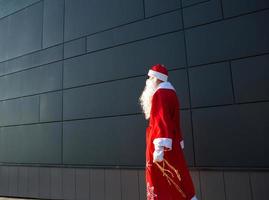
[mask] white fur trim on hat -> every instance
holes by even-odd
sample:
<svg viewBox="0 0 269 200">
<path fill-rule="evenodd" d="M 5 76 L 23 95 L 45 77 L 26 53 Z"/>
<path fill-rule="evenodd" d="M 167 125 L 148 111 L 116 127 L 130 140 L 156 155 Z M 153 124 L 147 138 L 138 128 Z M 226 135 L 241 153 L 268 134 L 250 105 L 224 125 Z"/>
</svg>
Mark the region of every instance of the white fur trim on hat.
<svg viewBox="0 0 269 200">
<path fill-rule="evenodd" d="M 148 73 L 148 76 L 152 76 L 157 78 L 158 79 L 163 81 L 167 81 L 168 77 L 168 76 L 164 74 L 150 69 Z"/>
</svg>

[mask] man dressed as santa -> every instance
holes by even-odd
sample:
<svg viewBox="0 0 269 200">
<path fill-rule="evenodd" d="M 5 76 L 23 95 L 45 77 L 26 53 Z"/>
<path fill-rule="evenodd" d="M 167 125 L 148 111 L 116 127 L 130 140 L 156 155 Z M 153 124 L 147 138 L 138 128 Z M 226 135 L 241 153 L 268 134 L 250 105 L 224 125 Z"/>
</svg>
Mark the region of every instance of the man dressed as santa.
<svg viewBox="0 0 269 200">
<path fill-rule="evenodd" d="M 140 102 L 146 119 L 149 119 L 149 124 L 146 133 L 146 176 L 147 196 L 147 200 L 197 200 L 193 184 L 184 156 L 183 151 L 184 145 L 180 127 L 179 102 L 174 88 L 168 80 L 168 71 L 163 65 L 157 64 L 150 69 L 148 73 L 149 78 L 147 79 L 145 88 L 140 98 Z"/>
</svg>

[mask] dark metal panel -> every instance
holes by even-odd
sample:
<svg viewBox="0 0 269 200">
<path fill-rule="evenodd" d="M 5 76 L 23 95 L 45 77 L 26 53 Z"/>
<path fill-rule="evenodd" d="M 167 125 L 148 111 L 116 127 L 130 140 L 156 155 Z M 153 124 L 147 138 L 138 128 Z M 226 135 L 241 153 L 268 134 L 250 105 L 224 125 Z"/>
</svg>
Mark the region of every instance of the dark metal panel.
<svg viewBox="0 0 269 200">
<path fill-rule="evenodd" d="M 30 96 L 32 97 L 27 97 L 18 99 L 3 101 L 0 102 L 0 111 L 1 115 L 0 120 L 0 124 L 1 126 L 14 125 L 26 123 L 33 123 L 38 122 L 39 118 L 39 100 L 38 96 Z"/>
<path fill-rule="evenodd" d="M 50 64 L 40 67 L 25 71 L 21 73 L 22 77 L 22 94 L 24 95 L 50 91 L 57 90 L 62 88 L 62 61 Z"/>
<path fill-rule="evenodd" d="M 5 74 L 5 70 L 8 63 L 9 62 L 0 62 L 0 75 L 1 75 Z M 3 45 L 2 41 L 1 43 L 0 41 L 1 45 Z M 0 23 L 1 25 L 1 21 Z M 1 35 L 0 37 L 1 39 Z"/>
<path fill-rule="evenodd" d="M 193 117 L 195 153 L 197 165 L 200 166 L 212 166 L 221 167 L 225 166 L 236 167 L 264 167 L 269 166 L 269 162 L 268 157 L 269 149 L 267 144 L 268 138 L 267 130 L 269 129 L 268 118 L 269 120 L 269 103 L 263 102 L 265 103 L 256 103 L 227 106 L 216 107 L 193 110 Z"/>
<path fill-rule="evenodd" d="M 0 161 L 1 163 L 4 159 L 5 152 L 4 137 L 2 132 L 2 128 L 0 126 Z M 1 178 L 0 180 L 1 182 Z M 0 187 L 1 189 L 1 185 Z M 1 167 L 0 169 L 1 170 Z M 1 174 L 0 175 L 1 177 Z M 0 172 L 1 173 L 1 171 Z"/>
<path fill-rule="evenodd" d="M 6 1 L 4 0 L 0 2 L 0 18 L 2 18 L 6 17 L 6 16 L 25 8 L 26 7 L 31 6 L 31 4 L 33 4 L 41 0 L 22 0 L 24 1 L 18 0 L 10 0 Z"/>
<path fill-rule="evenodd" d="M 58 92 L 54 92 L 42 94 L 40 96 L 40 120 L 41 122 L 50 121 L 58 121 L 62 119 L 62 91 Z"/>
<path fill-rule="evenodd" d="M 2 134 L 5 145 L 6 152 L 4 158 L 4 162 L 11 162 L 34 163 L 60 163 L 61 159 L 61 123 L 47 123 L 45 124 L 27 125 L 10 127 L 6 127 L 2 128 Z"/>
<path fill-rule="evenodd" d="M 20 101 L 21 113 L 21 118 L 20 123 L 24 124 L 29 123 L 34 123 L 39 121 L 39 97 L 37 96 L 31 96 L 29 97 L 22 98 L 18 101 Z M 14 113 L 13 113 L 14 115 L 16 114 Z"/>
<path fill-rule="evenodd" d="M 42 13 L 43 6 L 42 1 L 21 11 L 9 16 L 9 25 L 8 38 L 6 38 L 8 41 L 7 51 L 8 53 L 8 58 L 12 58 L 41 49 L 42 29 Z"/>
<path fill-rule="evenodd" d="M 201 3 L 208 1 L 211 1 L 209 0 L 182 0 L 182 5 L 183 7 L 190 6 Z"/>
<path fill-rule="evenodd" d="M 44 50 L 36 52 L 37 53 L 31 54 L 29 56 L 32 61 L 32 66 L 36 66 L 45 64 L 57 61 L 62 59 L 63 55 L 63 45 L 56 45 L 58 46 L 48 48 Z"/>
<path fill-rule="evenodd" d="M 63 45 L 60 45 L 52 47 L 42 50 L 29 54 L 4 62 L 5 64 L 3 72 L 1 75 L 7 74 L 23 70 L 42 65 L 57 61 L 61 59 L 62 59 L 63 49 Z"/>
<path fill-rule="evenodd" d="M 8 50 L 7 52 L 8 44 L 8 39 L 7 41 L 8 35 L 8 18 L 4 18 L 6 19 L 1 19 L 0 22 L 0 45 L 1 43 L 0 48 L 0 62 L 4 61 L 4 60 L 8 59 Z"/>
<path fill-rule="evenodd" d="M 84 38 L 86 37 L 82 38 L 68 42 L 64 44 L 64 58 L 66 58 L 76 56 L 83 54 L 87 53 L 86 52 L 86 38 Z"/>
<path fill-rule="evenodd" d="M 26 123 L 33 123 L 38 122 L 39 114 L 39 100 L 38 96 L 29 96 L 31 97 L 26 97 L 18 99 L 9 100 L 3 101 L 0 102 L 0 111 L 1 115 L 0 120 L 0 125 L 3 126 L 12 125 L 16 125 Z"/>
<path fill-rule="evenodd" d="M 206 2 L 193 6 L 189 7 L 183 9 L 183 13 L 184 25 L 185 27 L 189 27 L 198 25 L 212 22 L 218 20 L 222 19 L 222 15 L 221 0 L 212 0 L 208 1 L 204 1 Z"/>
<path fill-rule="evenodd" d="M 109 1 L 102 0 L 96 1 L 87 1 L 79 0 L 75 1 L 71 0 L 65 0 L 65 41 L 96 32 L 130 22 L 143 18 L 143 1 L 139 1 L 127 0 L 123 1 L 119 0 Z"/>
<path fill-rule="evenodd" d="M 269 34 L 269 27 L 267 26 L 268 22 L 269 12 L 268 10 L 243 16 L 239 18 L 235 18 L 219 22 L 209 24 L 205 26 L 201 26 L 194 28 L 186 30 L 186 36 L 188 59 L 189 65 L 195 65 L 202 64 L 247 56 L 260 54 L 269 52 L 269 37 L 267 37 Z"/>
<path fill-rule="evenodd" d="M 145 122 L 142 115 L 134 115 L 132 116 L 127 116 L 93 119 L 64 122 L 63 150 L 63 158 L 65 164 L 81 164 L 104 165 L 129 165 L 131 166 L 144 165 L 145 140 Z M 127 146 L 129 150 L 125 152 Z"/>
<path fill-rule="evenodd" d="M 31 69 L 13 74 L 1 77 L 0 78 L 3 82 L 4 86 L 4 93 L 0 95 L 0 99 L 12 98 L 17 97 L 39 93 L 49 91 L 60 89 L 62 88 L 62 62 L 58 62 L 40 67 Z"/>
<path fill-rule="evenodd" d="M 165 0 L 167 1 L 159 0 L 144 0 L 145 6 L 145 13 L 146 17 L 147 17 L 159 14 L 180 8 L 180 1 L 176 0 Z"/>
<path fill-rule="evenodd" d="M 0 100 L 22 96 L 21 89 L 20 87 L 22 82 L 22 77 L 18 74 L 13 74 L 9 76 L 4 76 L 0 77 L 0 83 L 2 84 L 2 88 L 1 88 L 3 92 L 0 93 Z"/>
<path fill-rule="evenodd" d="M 187 108 L 191 107 L 190 106 L 189 92 L 188 85 L 188 80 L 187 71 L 184 69 L 180 69 L 182 70 L 174 70 L 170 72 L 169 71 L 169 76 L 168 81 L 172 83 L 176 90 L 180 104 L 180 109 Z"/>
<path fill-rule="evenodd" d="M 20 145 L 21 137 L 21 128 L 18 126 L 14 126 L 16 127 L 2 127 L 2 136 L 4 147 L 5 152 L 3 156 L 3 162 L 17 162 L 19 157 L 21 157 Z"/>
<path fill-rule="evenodd" d="M 93 53 L 71 59 L 65 60 L 64 65 L 64 88 L 85 84 L 94 83 L 128 77 L 146 74 L 150 66 L 159 63 L 164 63 L 169 69 L 185 67 L 186 63 L 183 35 L 182 31 L 181 32 L 172 33 L 124 45 Z"/>
<path fill-rule="evenodd" d="M 183 136 L 184 142 L 184 152 L 185 158 L 187 162 L 188 166 L 194 166 L 194 159 L 193 140 L 191 124 L 191 115 L 190 110 L 182 110 L 181 109 L 180 114 L 181 119 L 180 124 Z"/>
<path fill-rule="evenodd" d="M 73 89 L 65 90 L 63 94 L 63 111 L 64 119 L 75 119 L 91 117 L 114 116 L 114 115 L 127 114 L 139 113 L 141 109 L 138 102 L 139 97 L 142 92 L 145 82 L 145 77 L 137 77 L 139 78 L 134 78 L 117 81 L 82 87 L 77 88 Z M 130 100 L 126 102 L 126 95 Z"/>
<path fill-rule="evenodd" d="M 46 48 L 53 45 L 63 42 L 63 38 L 64 8 L 64 0 L 50 1 L 52 0 L 45 0 L 44 2 L 43 25 L 43 48 Z"/>
<path fill-rule="evenodd" d="M 246 13 L 251 12 L 252 12 L 264 9 L 269 8 L 269 1 L 265 0 L 254 0 L 256 1 L 250 0 L 244 0 L 242 4 L 242 1 L 226 0 L 222 0 L 224 13 L 224 17 L 230 17 Z"/>
<path fill-rule="evenodd" d="M 2 126 L 0 129 L 0 152 L 1 150 L 0 155 L 0 161 L 3 162 L 6 160 L 7 152 L 8 152 L 7 145 L 7 135 L 5 134 L 4 133 Z"/>
<path fill-rule="evenodd" d="M 224 63 L 213 64 L 205 66 L 192 68 L 189 71 L 190 87 L 191 99 L 192 107 L 207 106 L 218 105 L 229 104 L 233 104 L 233 92 L 231 76 L 229 65 L 230 64 L 226 62 Z"/>
<path fill-rule="evenodd" d="M 263 55 L 265 56 L 260 56 L 249 58 L 242 59 L 231 62 L 232 71 L 236 102 L 243 103 L 241 102 L 256 101 L 265 100 L 269 100 L 269 67 L 268 69 L 269 61 L 269 55 Z"/>
<path fill-rule="evenodd" d="M 182 29 L 182 24 L 181 11 L 176 11 L 147 19 L 133 23 L 118 27 L 114 29 L 95 34 L 87 37 L 87 51 L 89 52 L 107 48 L 143 39 L 170 32 L 175 31 Z"/>
<path fill-rule="evenodd" d="M 13 123 L 14 124 L 19 124 L 22 118 L 21 119 L 22 114 L 21 110 L 22 106 L 21 101 L 17 99 L 13 100 L 3 101 L 0 102 L 0 110 L 1 114 L 0 119 L 0 125 L 3 126 L 8 125 Z"/>
</svg>

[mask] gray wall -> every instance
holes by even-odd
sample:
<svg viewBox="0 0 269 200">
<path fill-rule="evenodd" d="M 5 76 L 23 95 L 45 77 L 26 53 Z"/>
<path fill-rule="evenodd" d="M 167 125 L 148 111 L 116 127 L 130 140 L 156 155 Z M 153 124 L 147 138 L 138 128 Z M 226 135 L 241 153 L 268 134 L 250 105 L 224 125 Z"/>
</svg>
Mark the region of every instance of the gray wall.
<svg viewBox="0 0 269 200">
<path fill-rule="evenodd" d="M 145 200 L 146 196 L 144 176 L 144 170 L 112 169 L 63 168 L 48 167 L 10 166 L 0 166 L 0 196 L 8 196 L 27 197 L 43 199 L 86 200 Z M 192 170 L 190 171 L 196 190 L 196 194 L 199 200 L 269 200 L 269 195 L 268 187 L 269 181 L 269 173 L 264 171 L 249 171 L 219 170 Z"/>
<path fill-rule="evenodd" d="M 181 120 L 186 146 L 185 153 L 189 166 L 198 167 L 237 167 L 244 168 L 269 167 L 269 146 L 267 146 L 269 125 L 269 26 L 269 2 L 264 0 L 251 1 L 215 0 L 204 1 L 198 0 L 129 0 L 99 1 L 76 0 L 44 0 L 40 1 L 28 1 L 29 6 L 21 5 L 21 9 L 17 9 L 5 1 L 1 1 L 1 13 L 5 13 L 0 20 L 0 163 L 5 164 L 23 164 L 86 165 L 144 167 L 145 132 L 146 122 L 143 118 L 138 102 L 138 98 L 144 86 L 148 67 L 156 63 L 163 63 L 169 68 L 170 80 L 176 87 L 181 105 Z M 11 9 L 16 9 L 15 13 L 10 13 Z"/>
</svg>

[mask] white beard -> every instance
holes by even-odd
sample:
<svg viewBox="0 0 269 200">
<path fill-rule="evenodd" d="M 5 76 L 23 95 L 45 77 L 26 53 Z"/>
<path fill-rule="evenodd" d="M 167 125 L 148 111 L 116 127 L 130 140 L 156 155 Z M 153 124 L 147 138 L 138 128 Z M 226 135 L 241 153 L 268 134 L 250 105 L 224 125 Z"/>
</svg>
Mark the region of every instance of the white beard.
<svg viewBox="0 0 269 200">
<path fill-rule="evenodd" d="M 156 90 L 158 85 L 157 84 L 156 79 L 151 80 L 147 79 L 145 88 L 144 89 L 139 99 L 140 103 L 141 106 L 146 119 L 149 119 L 150 117 L 150 113 L 152 104 L 152 100 L 153 94 L 154 94 Z"/>
</svg>

